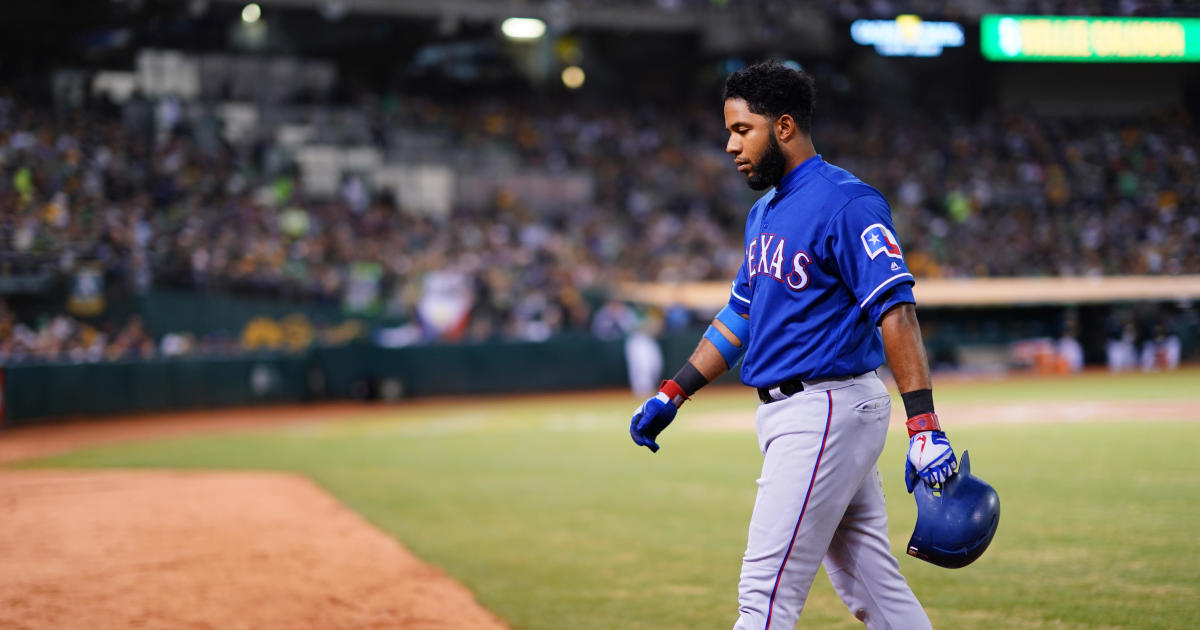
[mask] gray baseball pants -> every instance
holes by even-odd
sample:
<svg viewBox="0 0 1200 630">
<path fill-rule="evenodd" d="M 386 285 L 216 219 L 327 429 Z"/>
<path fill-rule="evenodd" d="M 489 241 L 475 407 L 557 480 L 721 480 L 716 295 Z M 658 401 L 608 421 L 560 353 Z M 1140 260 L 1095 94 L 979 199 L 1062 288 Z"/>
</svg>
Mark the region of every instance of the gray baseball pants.
<svg viewBox="0 0 1200 630">
<path fill-rule="evenodd" d="M 835 589 L 852 614 L 872 630 L 919 630 L 931 628 L 929 619 L 899 571 L 899 564 L 890 551 L 885 503 L 876 465 L 885 443 L 891 405 L 887 390 L 874 371 L 859 376 L 804 383 L 804 390 L 786 398 L 773 391 L 774 401 L 760 405 L 756 414 L 756 430 L 764 461 L 739 583 L 739 618 L 733 630 L 794 630 L 819 565 L 823 563 Z"/>
</svg>

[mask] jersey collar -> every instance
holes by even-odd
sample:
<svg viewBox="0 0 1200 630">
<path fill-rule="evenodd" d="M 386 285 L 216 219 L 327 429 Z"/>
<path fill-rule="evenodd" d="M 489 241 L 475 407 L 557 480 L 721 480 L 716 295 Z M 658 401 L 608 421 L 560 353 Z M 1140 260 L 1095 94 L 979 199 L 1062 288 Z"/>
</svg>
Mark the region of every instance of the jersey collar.
<svg viewBox="0 0 1200 630">
<path fill-rule="evenodd" d="M 811 172 L 824 162 L 820 154 L 816 154 L 795 167 L 780 180 L 776 187 L 776 198 L 786 195 L 789 191 L 797 186 L 798 182 L 804 178 L 805 174 Z"/>
</svg>

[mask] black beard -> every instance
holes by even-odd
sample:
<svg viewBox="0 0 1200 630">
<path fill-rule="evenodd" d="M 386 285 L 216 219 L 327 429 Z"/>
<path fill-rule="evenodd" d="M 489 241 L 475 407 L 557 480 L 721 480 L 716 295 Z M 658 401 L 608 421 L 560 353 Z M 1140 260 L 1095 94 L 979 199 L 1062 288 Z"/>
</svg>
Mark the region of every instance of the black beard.
<svg viewBox="0 0 1200 630">
<path fill-rule="evenodd" d="M 747 184 L 753 190 L 760 191 L 777 185 L 785 173 L 786 161 L 779 144 L 772 129 L 766 149 L 758 164 L 753 167 L 753 174 L 747 178 Z"/>
</svg>

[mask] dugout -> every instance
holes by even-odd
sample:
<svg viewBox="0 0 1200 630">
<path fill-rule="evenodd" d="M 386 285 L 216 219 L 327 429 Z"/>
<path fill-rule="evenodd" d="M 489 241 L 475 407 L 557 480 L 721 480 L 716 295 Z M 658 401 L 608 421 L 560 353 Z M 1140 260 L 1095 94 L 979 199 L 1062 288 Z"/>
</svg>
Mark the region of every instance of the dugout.
<svg viewBox="0 0 1200 630">
<path fill-rule="evenodd" d="M 1200 296 L 1200 275 L 1183 276 L 1160 276 L 1024 278 L 920 279 L 914 288 L 923 333 L 933 367 L 957 368 L 1005 369 L 1021 362 L 1011 355 L 1012 345 L 1025 340 L 1057 339 L 1068 333 L 1081 344 L 1086 364 L 1105 365 L 1108 342 L 1127 333 L 1131 326 L 1135 332 L 1133 342 L 1139 349 L 1162 333 L 1177 337 L 1184 360 L 1200 355 L 1200 315 L 1196 312 Z M 728 299 L 728 285 L 722 282 L 673 285 L 648 283 L 623 285 L 620 292 L 626 299 L 666 307 L 676 303 L 714 314 Z"/>
</svg>

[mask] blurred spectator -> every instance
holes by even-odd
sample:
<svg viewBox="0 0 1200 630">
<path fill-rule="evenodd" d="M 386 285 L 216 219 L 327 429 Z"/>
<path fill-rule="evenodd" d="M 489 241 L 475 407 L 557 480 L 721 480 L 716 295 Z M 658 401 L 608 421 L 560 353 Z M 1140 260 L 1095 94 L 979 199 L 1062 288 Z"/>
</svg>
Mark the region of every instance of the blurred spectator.
<svg viewBox="0 0 1200 630">
<path fill-rule="evenodd" d="M 1136 343 L 1136 327 L 1128 321 L 1121 329 L 1119 338 L 1110 338 L 1107 342 L 1107 362 L 1110 372 L 1121 372 L 1134 369 L 1138 364 L 1138 355 Z"/>
<path fill-rule="evenodd" d="M 638 318 L 635 309 L 627 303 L 615 300 L 611 300 L 599 308 L 592 319 L 591 332 L 593 336 L 602 339 L 620 339 L 625 337 L 636 330 L 638 325 Z"/>
<path fill-rule="evenodd" d="M 42 316 L 34 327 L 18 321 L 13 314 L 0 304 L 0 365 L 34 361 L 48 361 L 76 363 L 154 358 L 158 353 L 155 343 L 145 331 L 140 318 L 131 318 L 123 327 L 114 331 L 90 325 L 65 315 Z"/>
<path fill-rule="evenodd" d="M 91 363 L 105 361 L 138 360 L 195 356 L 231 356 L 256 351 L 297 352 L 314 345 L 338 346 L 366 337 L 366 327 L 352 318 L 336 324 L 315 326 L 303 315 L 293 314 L 278 320 L 262 317 L 249 321 L 237 339 L 224 334 L 197 335 L 191 332 L 171 332 L 164 334 L 156 344 L 140 317 L 134 316 L 118 326 L 103 323 L 93 325 L 66 315 L 42 315 L 34 325 L 20 322 L 0 299 L 0 366 L 34 362 Z"/>
<path fill-rule="evenodd" d="M 1057 372 L 1074 373 L 1082 371 L 1084 364 L 1084 354 L 1082 346 L 1078 340 L 1076 326 L 1074 321 L 1069 321 L 1064 328 L 1063 332 L 1056 343 L 1056 351 L 1059 364 Z"/>
<path fill-rule="evenodd" d="M 631 391 L 635 397 L 644 398 L 653 395 L 662 382 L 662 372 L 664 359 L 662 350 L 655 337 L 662 332 L 663 319 L 656 309 L 650 309 L 641 318 L 636 328 L 625 339 L 624 352 Z"/>
<path fill-rule="evenodd" d="M 1178 337 L 1168 332 L 1165 326 L 1160 323 L 1155 325 L 1153 333 L 1143 344 L 1141 356 L 1141 367 L 1144 372 L 1178 369 L 1181 351 L 1181 345 Z"/>
</svg>

